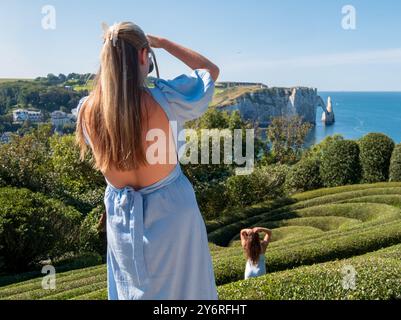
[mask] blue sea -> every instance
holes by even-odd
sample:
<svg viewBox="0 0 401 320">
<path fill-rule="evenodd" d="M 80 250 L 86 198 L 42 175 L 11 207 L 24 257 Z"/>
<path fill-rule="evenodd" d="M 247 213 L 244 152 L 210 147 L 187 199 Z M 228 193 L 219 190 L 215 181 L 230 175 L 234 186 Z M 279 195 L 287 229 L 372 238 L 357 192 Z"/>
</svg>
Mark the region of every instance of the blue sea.
<svg viewBox="0 0 401 320">
<path fill-rule="evenodd" d="M 401 92 L 319 92 L 319 94 L 327 104 L 327 97 L 331 97 L 336 120 L 335 124 L 328 126 L 324 125 L 321 121 L 322 109 L 317 109 L 316 127 L 310 133 L 307 140 L 307 145 L 318 143 L 326 137 L 337 133 L 342 135 L 348 139 L 357 139 L 371 132 L 380 132 L 389 136 L 397 143 L 401 143 Z"/>
</svg>

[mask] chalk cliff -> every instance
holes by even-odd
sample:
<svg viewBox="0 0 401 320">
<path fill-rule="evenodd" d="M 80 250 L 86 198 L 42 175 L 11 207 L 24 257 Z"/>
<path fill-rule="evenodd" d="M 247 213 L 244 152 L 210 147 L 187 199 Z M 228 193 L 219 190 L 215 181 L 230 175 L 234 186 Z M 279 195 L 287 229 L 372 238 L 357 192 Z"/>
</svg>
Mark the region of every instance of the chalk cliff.
<svg viewBox="0 0 401 320">
<path fill-rule="evenodd" d="M 298 115 L 303 117 L 304 121 L 315 124 L 317 108 L 321 108 L 325 116 L 321 118 L 326 124 L 330 124 L 334 122 L 334 114 L 333 109 L 327 110 L 326 105 L 322 99 L 317 93 L 317 89 L 301 87 L 287 88 L 270 88 L 259 86 L 259 88 L 247 91 L 245 91 L 233 99 L 220 100 L 216 105 L 220 110 L 232 111 L 239 110 L 242 118 L 249 121 L 258 122 L 261 127 L 267 127 L 270 121 L 271 117 L 290 115 Z M 331 109 L 331 104 L 329 100 Z"/>
</svg>

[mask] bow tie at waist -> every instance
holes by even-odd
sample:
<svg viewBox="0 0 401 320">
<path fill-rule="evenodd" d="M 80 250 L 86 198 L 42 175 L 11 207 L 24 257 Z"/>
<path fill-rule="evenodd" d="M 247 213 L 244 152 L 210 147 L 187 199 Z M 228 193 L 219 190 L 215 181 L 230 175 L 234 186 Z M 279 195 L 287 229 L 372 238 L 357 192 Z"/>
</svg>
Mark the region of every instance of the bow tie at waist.
<svg viewBox="0 0 401 320">
<path fill-rule="evenodd" d="M 171 183 L 179 177 L 182 173 L 180 164 L 178 164 L 169 175 L 155 183 L 143 188 L 136 190 L 129 186 L 122 188 L 116 188 L 106 179 L 107 185 L 105 195 L 105 201 L 107 216 L 107 228 L 108 250 L 112 251 L 112 256 L 119 268 L 118 272 L 113 271 L 118 281 L 132 282 L 135 287 L 143 288 L 148 276 L 145 263 L 143 247 L 144 240 L 144 223 L 143 196 L 153 192 Z M 112 197 L 115 201 L 110 201 Z"/>
</svg>

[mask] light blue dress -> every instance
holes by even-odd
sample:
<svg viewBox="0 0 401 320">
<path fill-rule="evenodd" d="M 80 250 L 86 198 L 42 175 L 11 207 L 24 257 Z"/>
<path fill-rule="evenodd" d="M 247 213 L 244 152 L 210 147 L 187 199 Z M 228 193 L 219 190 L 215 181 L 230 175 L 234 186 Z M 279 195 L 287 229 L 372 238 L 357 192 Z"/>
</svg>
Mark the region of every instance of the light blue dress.
<svg viewBox="0 0 401 320">
<path fill-rule="evenodd" d="M 137 190 L 129 186 L 122 188 L 116 188 L 106 180 L 107 184 L 104 199 L 107 215 L 107 271 L 108 299 L 113 300 L 146 300 L 150 299 L 183 300 L 187 299 L 200 300 L 218 300 L 211 256 L 209 251 L 206 227 L 198 206 L 193 187 L 183 172 L 179 162 L 168 176 L 153 184 Z M 209 72 L 204 69 L 194 69 L 190 75 L 183 74 L 171 80 L 155 79 L 155 88 L 146 88 L 165 111 L 170 121 L 176 121 L 177 132 L 173 131 L 178 149 L 186 142 L 177 140 L 177 136 L 186 121 L 200 117 L 206 111 L 214 93 L 214 82 Z M 87 143 L 91 144 L 89 138 L 84 130 Z M 77 112 L 85 99 L 80 101 Z"/>
<path fill-rule="evenodd" d="M 264 253 L 261 253 L 258 260 L 258 264 L 256 265 L 253 264 L 250 259 L 247 260 L 246 265 L 244 277 L 244 279 L 247 279 L 253 277 L 257 277 L 266 274 L 265 255 Z"/>
</svg>

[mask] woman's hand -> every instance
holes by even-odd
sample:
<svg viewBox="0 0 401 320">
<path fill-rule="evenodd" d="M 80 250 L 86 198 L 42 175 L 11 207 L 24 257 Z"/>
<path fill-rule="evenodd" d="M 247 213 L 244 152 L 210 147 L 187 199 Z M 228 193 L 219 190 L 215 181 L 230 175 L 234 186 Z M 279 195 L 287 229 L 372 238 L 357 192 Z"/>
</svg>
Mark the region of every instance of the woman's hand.
<svg viewBox="0 0 401 320">
<path fill-rule="evenodd" d="M 272 231 L 269 229 L 262 227 L 255 227 L 251 230 L 256 233 L 263 232 L 267 234 L 271 234 Z"/>
<path fill-rule="evenodd" d="M 257 233 L 262 231 L 260 227 L 255 227 L 251 230 L 255 233 Z"/>
<path fill-rule="evenodd" d="M 257 233 L 260 232 L 264 232 L 265 234 L 264 238 L 262 242 L 267 246 L 271 239 L 272 235 L 272 231 L 269 229 L 261 227 L 254 227 L 253 230 L 253 232 Z"/>
<path fill-rule="evenodd" d="M 151 47 L 156 48 L 161 48 L 165 50 L 172 55 L 183 62 L 193 70 L 198 69 L 206 69 L 209 71 L 214 82 L 217 81 L 220 72 L 219 68 L 208 59 L 199 53 L 191 49 L 185 47 L 166 38 L 164 38 L 147 34 L 147 38 Z"/>
<path fill-rule="evenodd" d="M 163 46 L 163 42 L 164 38 L 156 36 L 150 35 L 151 34 L 146 34 L 146 36 L 149 42 L 149 45 L 153 48 L 162 48 Z"/>
<path fill-rule="evenodd" d="M 245 234 L 247 237 L 252 231 L 252 229 L 248 229 L 250 228 L 246 229 L 243 229 L 241 232 L 241 234 Z"/>
</svg>

